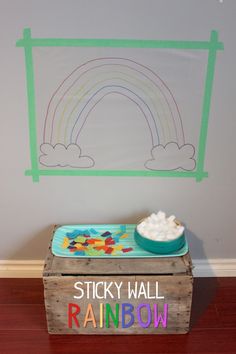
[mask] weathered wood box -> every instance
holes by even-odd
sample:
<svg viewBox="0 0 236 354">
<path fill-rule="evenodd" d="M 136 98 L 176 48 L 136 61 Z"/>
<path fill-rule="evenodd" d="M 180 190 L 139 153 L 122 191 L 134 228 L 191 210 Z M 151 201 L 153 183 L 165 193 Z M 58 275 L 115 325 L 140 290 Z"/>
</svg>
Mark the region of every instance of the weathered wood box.
<svg viewBox="0 0 236 354">
<path fill-rule="evenodd" d="M 43 277 L 46 314 L 49 333 L 54 334 L 154 334 L 187 333 L 189 329 L 193 286 L 192 265 L 189 253 L 183 256 L 177 257 L 152 258 L 144 259 L 86 259 L 57 257 L 52 254 L 50 243 L 45 263 Z"/>
</svg>

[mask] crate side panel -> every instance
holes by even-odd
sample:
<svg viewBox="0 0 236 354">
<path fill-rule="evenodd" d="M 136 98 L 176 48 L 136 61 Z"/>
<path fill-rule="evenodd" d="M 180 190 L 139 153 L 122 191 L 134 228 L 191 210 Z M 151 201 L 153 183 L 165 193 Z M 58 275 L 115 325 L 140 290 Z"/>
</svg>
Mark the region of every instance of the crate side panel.
<svg viewBox="0 0 236 354">
<path fill-rule="evenodd" d="M 44 278 L 45 292 L 45 304 L 47 315 L 48 327 L 49 333 L 60 334 L 153 334 L 184 333 L 188 332 L 189 327 L 192 293 L 192 277 L 187 275 L 183 276 L 121 276 L 112 277 L 106 276 L 101 277 L 97 276 L 72 276 L 62 277 L 52 276 Z M 100 316 L 100 303 L 109 303 L 114 310 L 116 303 L 119 303 L 121 309 L 122 303 L 131 303 L 134 307 L 134 315 L 138 306 L 142 303 L 150 304 L 152 310 L 155 302 L 158 306 L 159 313 L 163 313 L 164 303 L 168 303 L 168 320 L 166 329 L 161 324 L 155 329 L 152 321 L 148 328 L 143 328 L 139 323 L 136 314 L 134 324 L 128 328 L 122 328 L 121 323 L 121 310 L 119 316 L 119 325 L 117 329 L 112 322 L 109 328 L 99 326 Z M 114 287 L 113 292 L 114 298 L 98 299 L 88 298 L 84 297 L 80 300 L 74 298 L 77 292 L 73 285 L 78 281 L 83 282 L 89 281 L 94 282 L 113 282 L 122 283 L 120 300 L 116 297 Z M 129 283 L 134 284 L 136 280 L 139 284 L 143 281 L 145 284 L 150 283 L 150 294 L 154 294 L 156 290 L 156 282 L 158 282 L 159 288 L 159 295 L 164 297 L 164 299 L 146 299 L 142 296 L 138 299 L 128 299 L 128 289 Z M 81 327 L 77 328 L 74 322 L 72 328 L 68 327 L 68 303 L 74 303 L 80 306 L 80 314 L 77 316 Z M 93 304 L 92 305 L 97 326 L 95 329 L 90 321 L 85 328 L 83 325 L 86 311 L 89 303 Z M 142 312 L 142 321 L 147 321 L 147 311 Z M 99 296 L 102 296 L 102 286 L 99 291 Z M 87 287 L 83 284 L 83 291 Z"/>
<path fill-rule="evenodd" d="M 52 244 L 52 240 L 55 232 L 57 228 L 56 224 L 55 226 L 54 224 L 51 229 L 51 236 L 48 248 L 47 253 L 44 264 L 44 274 L 48 273 L 48 272 L 50 273 L 52 269 L 52 267 L 54 256 L 52 253 L 51 248 Z"/>
</svg>

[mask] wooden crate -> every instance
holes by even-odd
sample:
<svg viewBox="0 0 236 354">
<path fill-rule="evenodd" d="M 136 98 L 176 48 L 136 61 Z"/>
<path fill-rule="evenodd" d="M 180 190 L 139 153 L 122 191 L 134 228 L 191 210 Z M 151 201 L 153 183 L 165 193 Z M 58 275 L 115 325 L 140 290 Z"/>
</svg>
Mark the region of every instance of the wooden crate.
<svg viewBox="0 0 236 354">
<path fill-rule="evenodd" d="M 43 274 L 45 303 L 48 331 L 52 334 L 156 334 L 185 333 L 189 331 L 193 283 L 191 259 L 189 253 L 180 257 L 174 257 L 139 259 L 87 259 L 55 257 L 52 253 L 50 243 Z M 107 292 L 107 298 L 100 299 L 104 294 L 104 281 L 108 285 L 113 282 Z M 135 289 L 135 285 L 137 290 L 136 298 L 132 297 L 130 291 Z M 97 297 L 93 298 L 92 288 L 97 291 Z M 88 286 L 90 290 L 88 300 L 86 291 Z M 84 297 L 80 298 L 84 290 Z"/>
</svg>

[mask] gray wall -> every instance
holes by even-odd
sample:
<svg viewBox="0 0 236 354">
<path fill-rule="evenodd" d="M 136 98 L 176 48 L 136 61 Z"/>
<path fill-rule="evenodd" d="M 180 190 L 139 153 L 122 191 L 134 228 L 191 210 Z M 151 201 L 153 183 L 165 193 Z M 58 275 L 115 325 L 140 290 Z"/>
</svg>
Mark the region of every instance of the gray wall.
<svg viewBox="0 0 236 354">
<path fill-rule="evenodd" d="M 222 3 L 216 0 L 155 0 L 102 0 L 98 1 L 78 0 L 71 1 L 49 0 L 0 0 L 0 38 L 1 42 L 0 71 L 0 80 L 1 103 L 0 107 L 1 185 L 0 205 L 1 217 L 0 259 L 40 259 L 44 257 L 48 239 L 49 226 L 56 223 L 98 223 L 135 222 L 148 213 L 161 209 L 169 213 L 175 213 L 188 227 L 188 237 L 193 258 L 234 258 L 236 246 L 235 236 L 236 226 L 235 212 L 236 208 L 235 182 L 236 178 L 235 153 L 235 134 L 236 130 L 235 107 L 235 60 L 236 56 L 235 25 L 236 1 L 226 0 Z M 39 183 L 33 183 L 31 177 L 24 177 L 24 170 L 30 167 L 25 73 L 23 49 L 16 48 L 15 43 L 22 35 L 22 29 L 31 26 L 33 37 L 115 38 L 207 40 L 212 29 L 218 30 L 225 47 L 225 51 L 218 54 L 208 135 L 205 168 L 209 173 L 209 177 L 198 184 L 194 179 L 112 177 L 42 177 Z"/>
</svg>

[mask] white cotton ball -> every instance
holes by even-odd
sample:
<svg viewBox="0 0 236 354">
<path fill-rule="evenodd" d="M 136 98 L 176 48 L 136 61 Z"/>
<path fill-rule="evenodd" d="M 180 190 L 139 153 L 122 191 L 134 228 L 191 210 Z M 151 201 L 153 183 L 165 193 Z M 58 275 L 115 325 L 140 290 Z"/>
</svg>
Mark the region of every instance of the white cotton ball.
<svg viewBox="0 0 236 354">
<path fill-rule="evenodd" d="M 157 215 L 159 219 L 164 220 L 166 218 L 166 214 L 164 212 L 160 211 L 159 211 Z"/>
<path fill-rule="evenodd" d="M 159 215 L 155 214 L 154 213 L 153 220 L 155 220 L 156 223 L 158 220 L 158 216 Z"/>
<path fill-rule="evenodd" d="M 167 234 L 166 237 L 167 240 L 171 240 L 172 235 L 171 234 Z"/>
<path fill-rule="evenodd" d="M 156 234 L 157 233 L 153 232 L 149 234 L 151 239 L 155 240 L 156 238 Z"/>
<path fill-rule="evenodd" d="M 155 223 L 157 219 L 156 214 L 152 213 L 150 217 L 151 221 L 154 223 Z"/>
<path fill-rule="evenodd" d="M 179 234 L 179 233 L 178 229 L 173 229 L 172 233 L 177 237 Z"/>
<path fill-rule="evenodd" d="M 163 232 L 167 232 L 169 230 L 168 226 L 164 224 L 162 228 Z"/>
<path fill-rule="evenodd" d="M 157 240 L 158 241 L 165 241 L 165 236 L 163 235 L 164 236 L 159 236 Z"/>
<path fill-rule="evenodd" d="M 163 241 L 168 241 L 167 235 L 165 235 Z"/>
<path fill-rule="evenodd" d="M 142 233 L 144 229 L 144 225 L 140 224 L 138 226 L 137 224 L 137 229 L 139 233 Z"/>
<path fill-rule="evenodd" d="M 168 224 L 168 227 L 172 229 L 177 227 L 176 226 L 176 225 L 174 221 L 170 221 Z"/>
<path fill-rule="evenodd" d="M 184 226 L 179 226 L 179 230 L 180 234 L 183 234 L 184 230 Z"/>
<path fill-rule="evenodd" d="M 176 219 L 175 215 L 172 215 L 168 217 L 168 221 L 173 222 L 174 222 L 175 218 Z"/>
<path fill-rule="evenodd" d="M 167 236 L 168 240 L 172 240 L 176 239 L 176 235 L 172 233 L 169 233 Z"/>
<path fill-rule="evenodd" d="M 145 227 L 147 228 L 144 230 L 148 233 L 150 233 L 152 231 L 152 227 L 149 225 Z"/>
</svg>

